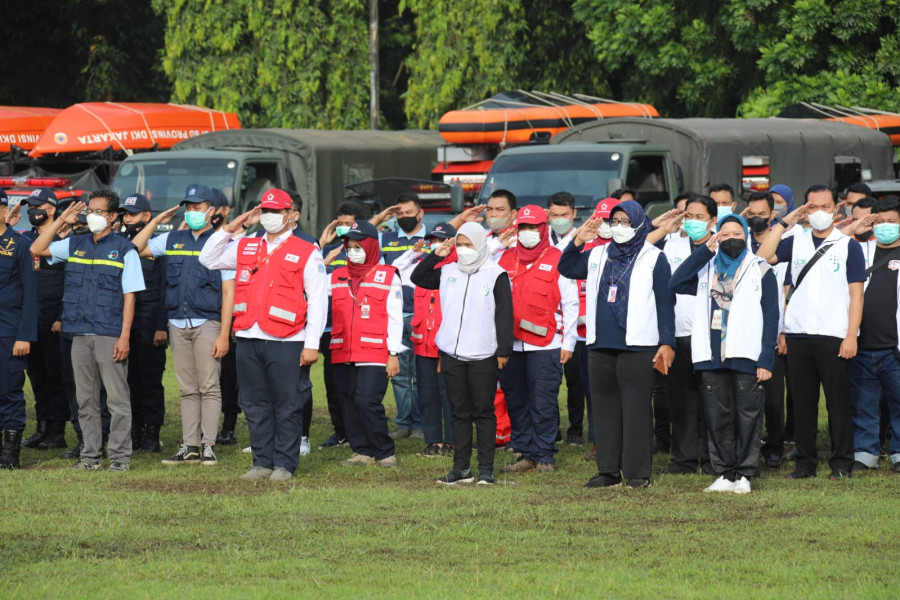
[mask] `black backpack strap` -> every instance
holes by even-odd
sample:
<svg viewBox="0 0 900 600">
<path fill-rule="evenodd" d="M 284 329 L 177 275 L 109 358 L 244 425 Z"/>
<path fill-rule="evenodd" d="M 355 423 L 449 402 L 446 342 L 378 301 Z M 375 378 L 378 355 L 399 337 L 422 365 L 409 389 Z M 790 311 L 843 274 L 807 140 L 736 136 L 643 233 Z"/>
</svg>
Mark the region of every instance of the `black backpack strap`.
<svg viewBox="0 0 900 600">
<path fill-rule="evenodd" d="M 834 244 L 834 242 L 827 244 L 823 244 L 814 255 L 809 262 L 807 262 L 797 278 L 792 284 L 787 294 L 785 303 L 788 304 L 797 287 L 801 284 L 805 277 L 818 260 L 828 252 Z"/>
<path fill-rule="evenodd" d="M 883 257 L 881 260 L 869 267 L 866 271 L 866 276 L 868 277 L 875 271 L 882 267 L 888 262 L 893 259 L 897 259 L 898 257 L 896 253 L 892 253 L 887 256 Z"/>
</svg>

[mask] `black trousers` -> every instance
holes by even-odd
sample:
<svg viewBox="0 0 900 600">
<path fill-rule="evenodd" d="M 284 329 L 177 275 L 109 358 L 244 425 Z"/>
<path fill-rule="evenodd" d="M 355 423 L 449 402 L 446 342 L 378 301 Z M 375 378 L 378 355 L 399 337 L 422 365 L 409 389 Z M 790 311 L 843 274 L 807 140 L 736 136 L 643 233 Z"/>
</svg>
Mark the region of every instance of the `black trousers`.
<svg viewBox="0 0 900 600">
<path fill-rule="evenodd" d="M 671 451 L 673 463 L 696 469 L 699 464 L 709 464 L 708 436 L 702 400 L 699 388 L 699 376 L 694 370 L 691 348 L 691 337 L 676 337 L 675 359 L 669 371 L 669 411 L 671 419 L 672 433 Z"/>
<path fill-rule="evenodd" d="M 327 403 L 329 413 L 335 433 L 342 438 L 347 438 L 346 433 L 340 400 L 335 389 L 334 376 L 334 370 L 331 359 L 330 343 L 331 339 L 331 332 L 326 332 L 322 335 L 319 347 L 324 370 L 323 376 Z"/>
<path fill-rule="evenodd" d="M 636 352 L 613 350 L 589 350 L 589 377 L 593 407 L 592 412 L 597 450 L 596 457 L 599 472 L 617 476 L 621 472 L 625 479 L 649 479 L 651 475 L 652 457 L 652 418 L 651 399 L 654 379 L 652 361 L 654 352 Z"/>
<path fill-rule="evenodd" d="M 701 371 L 701 386 L 709 432 L 709 450 L 712 469 L 717 474 L 733 480 L 742 476 L 749 478 L 758 473 L 760 447 L 760 436 L 765 400 L 765 392 L 763 386 L 757 382 L 757 376 L 724 369 Z"/>
<path fill-rule="evenodd" d="M 496 427 L 496 417 L 494 403 L 498 373 L 497 359 L 493 357 L 476 361 L 462 361 L 441 352 L 441 371 L 451 407 L 453 419 L 454 453 L 454 469 L 463 470 L 470 468 L 473 440 L 473 424 L 477 433 L 477 442 L 479 471 L 493 471 Z"/>
<path fill-rule="evenodd" d="M 669 409 L 669 376 L 655 371 L 655 382 L 653 390 L 653 398 L 654 436 L 655 440 L 664 444 L 670 448 L 672 438 L 670 414 Z"/>
<path fill-rule="evenodd" d="M 60 339 L 60 335 L 51 331 L 52 323 L 39 323 L 37 334 L 37 343 L 31 344 L 31 349 L 27 359 L 27 372 L 34 393 L 36 420 L 41 421 L 49 421 L 64 422 L 70 420 L 70 410 L 62 379 L 62 359 Z"/>
<path fill-rule="evenodd" d="M 840 338 L 820 336 L 807 338 L 787 337 L 788 350 L 787 361 L 790 370 L 794 404 L 795 436 L 798 453 L 796 469 L 814 472 L 818 464 L 816 444 L 820 384 L 824 390 L 828 419 L 828 428 L 831 441 L 831 458 L 829 462 L 831 468 L 851 471 L 854 459 L 853 424 L 849 390 L 850 382 L 849 369 L 850 361 L 838 357 L 841 342 Z"/>
<path fill-rule="evenodd" d="M 335 388 L 341 404 L 347 438 L 352 450 L 358 454 L 372 457 L 379 460 L 394 455 L 394 442 L 388 433 L 387 417 L 383 404 L 383 400 L 387 387 L 388 380 L 384 365 L 358 366 L 351 363 L 334 364 Z"/>
<path fill-rule="evenodd" d="M 131 333 L 128 366 L 128 381 L 130 392 L 132 412 L 132 429 L 147 425 L 164 425 L 165 395 L 162 380 L 166 363 L 166 346 L 154 347 L 153 340 L 155 328 L 149 328 L 132 328 Z"/>
<path fill-rule="evenodd" d="M 220 361 L 221 366 L 220 373 L 220 385 L 222 400 L 222 413 L 228 415 L 238 415 L 241 411 L 239 404 L 239 393 L 236 362 L 237 346 L 240 338 L 234 337 L 230 340 L 229 351 Z"/>
<path fill-rule="evenodd" d="M 764 457 L 774 456 L 781 457 L 784 451 L 785 433 L 785 368 L 786 360 L 785 356 L 776 354 L 771 378 L 762 384 L 765 391 L 765 417 L 766 441 L 762 447 L 761 452 Z"/>
<path fill-rule="evenodd" d="M 581 356 L 586 350 L 586 342 L 577 340 L 573 356 L 563 367 L 567 389 L 567 402 L 568 418 L 570 424 L 566 435 L 583 435 L 584 416 L 586 403 L 585 390 L 587 384 L 581 380 Z"/>
</svg>

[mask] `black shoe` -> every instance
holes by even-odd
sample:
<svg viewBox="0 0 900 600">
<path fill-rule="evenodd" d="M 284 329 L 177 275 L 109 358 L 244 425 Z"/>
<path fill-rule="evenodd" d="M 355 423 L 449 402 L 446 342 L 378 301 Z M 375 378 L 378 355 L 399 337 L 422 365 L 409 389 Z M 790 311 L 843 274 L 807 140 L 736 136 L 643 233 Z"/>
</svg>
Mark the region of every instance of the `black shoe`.
<svg viewBox="0 0 900 600">
<path fill-rule="evenodd" d="M 140 452 L 156 453 L 161 452 L 162 446 L 159 437 L 161 426 L 159 425 L 148 425 L 150 424 L 144 426 L 143 435 L 143 441 L 140 447 Z"/>
<path fill-rule="evenodd" d="M 843 469 L 833 469 L 828 479 L 831 481 L 837 481 L 851 478 L 851 472 L 847 470 Z"/>
<path fill-rule="evenodd" d="M 799 448 L 795 445 L 790 447 L 790 448 L 786 453 L 783 460 L 790 461 L 796 461 L 799 454 Z"/>
<path fill-rule="evenodd" d="M 613 487 L 621 485 L 622 481 L 621 476 L 599 473 L 592 477 L 591 477 L 584 487 L 589 488 L 596 488 Z"/>
<path fill-rule="evenodd" d="M 785 476 L 787 480 L 788 479 L 802 479 L 815 478 L 816 476 L 815 472 L 797 469 L 793 472 Z"/>
<path fill-rule="evenodd" d="M 712 467 L 711 463 L 705 463 L 701 464 L 701 469 L 700 469 L 703 474 L 710 475 L 714 475 L 716 474 Z"/>
<path fill-rule="evenodd" d="M 20 450 L 22 442 L 23 431 L 3 430 L 2 435 L 3 439 L 2 444 L 2 449 L 0 449 L 0 469 L 20 469 Z"/>
<path fill-rule="evenodd" d="M 162 461 L 162 464 L 171 465 L 176 464 L 199 463 L 201 459 L 200 447 L 182 445 L 178 452 L 171 457 Z"/>
<path fill-rule="evenodd" d="M 452 470 L 446 475 L 437 480 L 438 483 L 448 485 L 454 485 L 462 483 L 472 483 L 474 480 L 471 469 L 466 469 L 462 471 L 454 469 Z"/>
<path fill-rule="evenodd" d="M 629 479 L 626 484 L 627 488 L 636 489 L 648 488 L 652 486 L 651 479 Z"/>
<path fill-rule="evenodd" d="M 583 446 L 583 439 L 581 435 L 576 433 L 571 433 L 567 435 L 567 442 L 569 446 Z"/>
<path fill-rule="evenodd" d="M 76 432 L 77 438 L 77 444 L 70 449 L 65 452 L 61 454 L 61 458 L 66 459 L 73 459 L 77 460 L 80 458 L 80 454 L 83 449 L 84 444 L 83 441 L 83 434 L 80 432 Z"/>
<path fill-rule="evenodd" d="M 51 421 L 46 423 L 46 438 L 37 445 L 37 449 L 43 450 L 63 448 L 67 448 L 65 436 L 66 421 Z"/>
<path fill-rule="evenodd" d="M 852 468 L 852 472 L 859 472 L 866 471 L 870 469 L 870 467 L 859 461 L 855 461 Z"/>
<path fill-rule="evenodd" d="M 143 444 L 144 438 L 144 430 L 143 426 L 139 425 L 133 425 L 131 433 L 132 441 L 131 439 L 132 449 L 133 453 L 139 450 Z"/>
<path fill-rule="evenodd" d="M 697 466 L 692 466 L 686 465 L 672 461 L 666 467 L 663 471 L 664 474 L 697 474 Z"/>
<path fill-rule="evenodd" d="M 437 444 L 429 444 L 418 454 L 419 456 L 431 458 L 437 457 L 442 455 L 442 447 Z"/>
<path fill-rule="evenodd" d="M 235 432 L 233 429 L 228 430 L 223 429 L 220 434 L 216 438 L 216 445 L 233 445 L 237 443 Z"/>
<path fill-rule="evenodd" d="M 347 438 L 336 433 L 323 443 L 323 444 L 319 446 L 319 449 L 341 447 L 348 445 Z"/>
<path fill-rule="evenodd" d="M 477 482 L 477 485 L 493 485 L 495 482 L 493 471 L 485 469 L 486 470 L 480 470 Z"/>
<path fill-rule="evenodd" d="M 21 446 L 27 448 L 37 448 L 37 446 L 47 438 L 47 421 L 37 421 L 37 428 L 34 434 L 22 441 Z"/>
<path fill-rule="evenodd" d="M 772 468 L 777 468 L 781 466 L 782 462 L 782 457 L 777 454 L 772 454 L 765 457 L 765 463 L 767 467 Z"/>
<path fill-rule="evenodd" d="M 655 440 L 655 441 L 652 447 L 652 451 L 653 455 L 662 453 L 666 454 L 670 452 L 670 445 L 662 440 Z"/>
<path fill-rule="evenodd" d="M 560 429 L 558 429 L 557 432 L 556 439 L 555 437 L 554 443 L 558 443 L 562 441 L 563 438 L 562 433 Z"/>
</svg>

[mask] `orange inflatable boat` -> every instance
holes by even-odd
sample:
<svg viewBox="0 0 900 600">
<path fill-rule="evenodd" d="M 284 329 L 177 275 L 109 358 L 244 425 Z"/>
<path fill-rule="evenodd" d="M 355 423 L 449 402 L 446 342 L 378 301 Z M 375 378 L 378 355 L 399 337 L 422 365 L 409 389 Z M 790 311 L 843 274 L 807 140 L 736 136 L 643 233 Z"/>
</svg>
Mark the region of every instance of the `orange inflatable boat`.
<svg viewBox="0 0 900 600">
<path fill-rule="evenodd" d="M 135 103 L 92 102 L 73 105 L 58 114 L 46 129 L 28 156 L 37 157 L 61 153 L 100 151 L 110 147 L 114 150 L 129 153 L 134 150 L 155 148 L 166 149 L 183 140 L 205 133 L 226 129 L 239 129 L 241 125 L 236 114 L 213 110 L 196 106 L 158 103 Z"/>
<path fill-rule="evenodd" d="M 900 115 L 880 114 L 867 114 L 869 115 L 848 116 L 846 117 L 827 119 L 831 121 L 838 121 L 865 127 L 881 131 L 889 136 L 894 147 L 900 147 Z"/>
<path fill-rule="evenodd" d="M 0 153 L 7 153 L 11 151 L 11 146 L 14 145 L 25 150 L 31 150 L 53 118 L 60 113 L 62 109 L 7 106 L 0 106 Z"/>
</svg>

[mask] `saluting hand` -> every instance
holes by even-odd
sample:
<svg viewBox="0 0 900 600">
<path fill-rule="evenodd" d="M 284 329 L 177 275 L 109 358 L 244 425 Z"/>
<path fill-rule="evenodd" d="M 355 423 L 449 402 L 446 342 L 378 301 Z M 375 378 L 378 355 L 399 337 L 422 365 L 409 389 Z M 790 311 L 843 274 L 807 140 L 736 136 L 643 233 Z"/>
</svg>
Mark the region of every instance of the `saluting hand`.
<svg viewBox="0 0 900 600">
<path fill-rule="evenodd" d="M 179 209 L 181 205 L 177 205 L 159 213 L 151 222 L 152 225 L 151 230 L 155 229 L 157 225 L 169 223 L 173 219 L 175 214 Z"/>
<path fill-rule="evenodd" d="M 343 245 L 339 245 L 331 250 L 325 258 L 323 262 L 325 266 L 329 266 L 337 257 L 343 249 Z"/>
<path fill-rule="evenodd" d="M 261 207 L 257 206 L 252 209 L 240 215 L 230 223 L 222 228 L 223 230 L 231 234 L 238 232 L 242 229 L 242 225 L 253 217 L 254 217 L 258 220 L 261 213 Z"/>
<path fill-rule="evenodd" d="M 796 225 L 800 220 L 807 212 L 809 205 L 808 203 L 803 205 L 791 212 L 786 215 L 782 220 L 790 226 Z"/>
<path fill-rule="evenodd" d="M 63 224 L 74 225 L 77 221 L 78 214 L 85 210 L 87 206 L 84 202 L 79 201 L 71 204 L 64 210 L 57 220 L 61 225 Z"/>
<path fill-rule="evenodd" d="M 706 244 L 707 247 L 711 252 L 716 253 L 718 249 L 719 244 L 718 240 L 721 232 L 717 232 L 709 238 Z"/>
<path fill-rule="evenodd" d="M 455 243 L 455 239 L 451 238 L 444 241 L 431 252 L 436 256 L 443 258 L 447 257 L 450 253 Z"/>
<path fill-rule="evenodd" d="M 597 237 L 599 228 L 603 221 L 604 220 L 598 217 L 593 217 L 586 220 L 576 231 L 574 237 L 575 241 L 581 243 L 576 243 L 576 246 L 592 241 Z"/>
<path fill-rule="evenodd" d="M 319 241 L 321 248 L 329 244 L 336 239 L 336 228 L 338 221 L 334 220 L 326 226 L 323 230 L 320 236 Z"/>
<path fill-rule="evenodd" d="M 15 227 L 18 223 L 21 217 L 21 203 L 16 205 L 16 206 L 9 210 L 5 219 L 5 223 L 10 227 Z"/>
<path fill-rule="evenodd" d="M 479 215 L 486 210 L 487 206 L 483 204 L 465 209 L 458 217 L 464 222 L 481 222 L 485 219 Z"/>
</svg>

